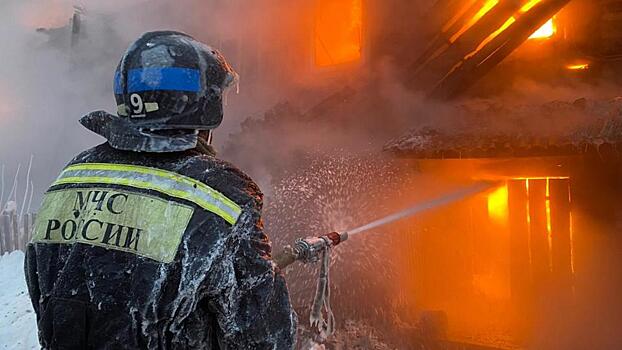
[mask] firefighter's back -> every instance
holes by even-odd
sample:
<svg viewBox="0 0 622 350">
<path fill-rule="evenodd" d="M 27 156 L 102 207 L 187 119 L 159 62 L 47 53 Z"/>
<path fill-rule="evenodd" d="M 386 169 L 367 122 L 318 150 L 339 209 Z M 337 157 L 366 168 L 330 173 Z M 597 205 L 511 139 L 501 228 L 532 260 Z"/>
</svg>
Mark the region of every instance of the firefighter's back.
<svg viewBox="0 0 622 350">
<path fill-rule="evenodd" d="M 223 235 L 229 234 L 231 222 L 239 215 L 240 205 L 253 200 L 254 184 L 231 166 L 212 157 L 199 155 L 194 151 L 160 154 L 145 154 L 116 150 L 105 144 L 80 154 L 62 173 L 47 193 L 35 226 L 35 235 L 27 255 L 28 276 L 37 276 L 38 281 L 28 281 L 38 288 L 40 336 L 45 346 L 53 348 L 107 348 L 111 349 L 164 348 L 212 348 L 216 334 L 210 334 L 216 321 L 208 312 L 204 303 L 205 276 L 217 259 L 222 258 Z"/>
</svg>

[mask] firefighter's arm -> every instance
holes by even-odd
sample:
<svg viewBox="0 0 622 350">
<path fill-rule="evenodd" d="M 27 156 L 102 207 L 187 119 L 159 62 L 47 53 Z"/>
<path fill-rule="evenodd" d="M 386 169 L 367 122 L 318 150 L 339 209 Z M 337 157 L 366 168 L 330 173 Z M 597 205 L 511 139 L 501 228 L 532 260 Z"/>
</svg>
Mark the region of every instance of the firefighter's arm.
<svg viewBox="0 0 622 350">
<path fill-rule="evenodd" d="M 263 230 L 259 209 L 246 207 L 224 243 L 223 255 L 210 272 L 210 307 L 217 317 L 219 328 L 219 342 L 224 349 L 292 349 L 295 344 L 296 326 L 296 316 L 292 308 L 284 278 L 272 260 L 270 243 Z"/>
</svg>

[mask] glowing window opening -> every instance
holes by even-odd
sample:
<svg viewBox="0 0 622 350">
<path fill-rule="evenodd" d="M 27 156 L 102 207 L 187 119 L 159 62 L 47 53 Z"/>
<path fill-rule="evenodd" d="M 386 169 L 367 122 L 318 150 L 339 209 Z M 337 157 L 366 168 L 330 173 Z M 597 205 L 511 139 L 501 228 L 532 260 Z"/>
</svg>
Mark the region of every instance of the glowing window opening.
<svg viewBox="0 0 622 350">
<path fill-rule="evenodd" d="M 548 270 L 553 273 L 553 247 L 550 188 L 551 180 L 568 180 L 569 177 L 562 176 L 558 177 L 523 177 L 513 178 L 512 180 L 523 181 L 525 188 L 525 193 L 529 199 L 529 185 L 530 181 L 545 181 L 545 207 L 546 211 L 545 215 L 546 221 L 547 246 L 548 250 L 547 255 Z M 509 207 L 508 186 L 507 183 L 488 194 L 487 201 L 488 216 L 490 220 L 498 224 L 507 224 L 509 219 Z M 573 227 L 573 217 L 572 212 L 569 213 L 570 265 L 571 273 L 574 277 L 575 271 L 575 247 Z M 526 211 L 527 233 L 529 260 L 530 268 L 532 263 L 531 250 L 531 225 L 530 204 L 528 199 L 526 202 Z M 571 203 L 570 192 L 569 192 L 568 203 Z"/>
<path fill-rule="evenodd" d="M 315 61 L 316 65 L 323 67 L 355 62 L 361 59 L 362 55 L 363 7 L 363 0 L 317 0 L 317 6 L 314 31 Z"/>
</svg>

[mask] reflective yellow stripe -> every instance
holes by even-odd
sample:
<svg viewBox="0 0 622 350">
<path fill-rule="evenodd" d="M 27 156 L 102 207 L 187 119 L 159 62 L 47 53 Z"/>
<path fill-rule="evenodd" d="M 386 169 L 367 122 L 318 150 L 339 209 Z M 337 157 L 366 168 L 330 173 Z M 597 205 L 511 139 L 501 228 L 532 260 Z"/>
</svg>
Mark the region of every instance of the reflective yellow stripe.
<svg viewBox="0 0 622 350">
<path fill-rule="evenodd" d="M 138 188 L 148 190 L 153 190 L 177 198 L 187 200 L 194 203 L 208 211 L 218 215 L 231 224 L 235 224 L 241 212 L 241 208 L 235 203 L 217 191 L 197 180 L 175 173 L 159 169 L 132 165 L 91 163 L 68 166 L 53 185 L 74 184 L 113 184 Z"/>
<path fill-rule="evenodd" d="M 100 170 L 104 170 L 141 173 L 144 174 L 153 175 L 180 183 L 185 183 L 194 187 L 198 190 L 208 193 L 212 197 L 216 198 L 231 209 L 241 211 L 240 207 L 235 203 L 219 192 L 213 189 L 207 185 L 195 179 L 172 172 L 160 169 L 134 165 L 115 164 L 105 163 L 83 163 L 67 167 L 63 172 L 67 172 L 73 170 L 90 170 L 95 171 Z"/>
</svg>

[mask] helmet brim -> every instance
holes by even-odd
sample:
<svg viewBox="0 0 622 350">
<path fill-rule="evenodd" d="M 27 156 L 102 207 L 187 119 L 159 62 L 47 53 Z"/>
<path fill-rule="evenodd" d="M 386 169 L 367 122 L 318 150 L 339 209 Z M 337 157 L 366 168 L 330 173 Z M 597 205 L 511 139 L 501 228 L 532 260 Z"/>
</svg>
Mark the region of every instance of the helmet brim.
<svg viewBox="0 0 622 350">
<path fill-rule="evenodd" d="M 112 147 L 116 149 L 139 152 L 152 152 L 156 153 L 175 152 L 183 151 L 196 148 L 198 140 L 198 133 L 190 133 L 175 135 L 160 135 L 156 133 L 152 133 L 149 129 L 140 128 L 128 121 L 126 117 L 121 117 L 109 113 L 105 111 L 95 111 L 86 115 L 80 119 L 80 123 L 89 130 L 105 138 Z"/>
</svg>

